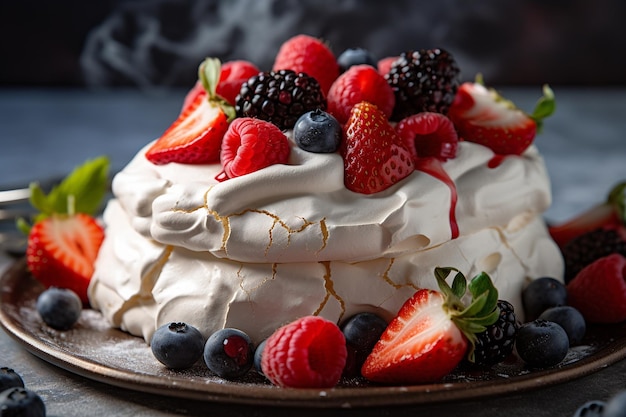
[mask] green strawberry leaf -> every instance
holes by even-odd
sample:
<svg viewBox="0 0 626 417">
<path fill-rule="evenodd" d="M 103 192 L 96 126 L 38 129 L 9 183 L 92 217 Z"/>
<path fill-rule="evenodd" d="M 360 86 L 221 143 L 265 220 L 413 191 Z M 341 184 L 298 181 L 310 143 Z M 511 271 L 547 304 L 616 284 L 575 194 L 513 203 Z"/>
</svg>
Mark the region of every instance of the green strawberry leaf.
<svg viewBox="0 0 626 417">
<path fill-rule="evenodd" d="M 473 299 L 487 295 L 487 300 L 482 309 L 476 314 L 479 316 L 484 316 L 490 314 L 497 306 L 498 296 L 498 291 L 495 287 L 489 275 L 485 272 L 481 272 L 471 280 L 468 286 Z"/>
<path fill-rule="evenodd" d="M 554 93 L 550 87 L 547 84 L 543 86 L 543 95 L 537 102 L 532 114 L 529 115 L 535 122 L 537 126 L 537 130 L 538 134 L 542 129 L 543 125 L 543 120 L 548 117 L 552 115 L 556 109 L 556 102 Z"/>
<path fill-rule="evenodd" d="M 626 181 L 624 181 L 619 183 L 611 189 L 608 198 L 608 203 L 613 205 L 617 212 L 618 216 L 622 223 L 626 225 Z"/>
<path fill-rule="evenodd" d="M 209 102 L 211 102 L 219 106 L 226 116 L 229 123 L 236 117 L 235 108 L 222 97 L 217 94 L 217 85 L 218 85 L 221 73 L 221 63 L 219 59 L 215 58 L 206 58 L 200 65 L 198 71 L 198 76 L 202 85 L 207 92 Z"/>
</svg>

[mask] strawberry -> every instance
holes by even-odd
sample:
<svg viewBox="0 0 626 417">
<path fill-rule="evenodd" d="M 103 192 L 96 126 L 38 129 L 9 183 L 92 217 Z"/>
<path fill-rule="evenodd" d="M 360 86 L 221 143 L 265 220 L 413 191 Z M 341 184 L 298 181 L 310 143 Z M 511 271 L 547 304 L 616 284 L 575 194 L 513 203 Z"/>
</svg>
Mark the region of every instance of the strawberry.
<svg viewBox="0 0 626 417">
<path fill-rule="evenodd" d="M 227 101 L 230 105 L 235 105 L 235 100 L 240 91 L 241 85 L 251 77 L 258 74 L 261 71 L 253 64 L 244 60 L 237 60 L 225 62 L 221 69 L 219 81 L 216 88 L 216 93 Z"/>
<path fill-rule="evenodd" d="M 334 323 L 317 316 L 305 316 L 280 328 L 271 335 L 266 341 L 261 360 L 261 366 L 263 373 L 271 382 L 280 387 L 301 388 L 331 388 L 337 384 L 341 376 L 346 363 L 347 351 L 345 339 L 339 327 Z"/>
<path fill-rule="evenodd" d="M 562 250 L 572 239 L 587 233 L 602 228 L 612 229 L 623 227 L 626 223 L 626 182 L 621 182 L 611 189 L 605 202 L 596 205 L 572 219 L 561 224 L 550 226 L 549 230 L 552 237 Z"/>
<path fill-rule="evenodd" d="M 374 105 L 367 102 L 361 102 L 353 107 L 348 120 L 344 127 L 344 139 L 341 150 L 344 161 L 344 182 L 346 187 L 352 191 L 364 194 L 372 194 L 386 189 L 412 173 L 414 169 L 413 161 L 410 154 L 383 113 Z"/>
<path fill-rule="evenodd" d="M 251 173 L 274 164 L 286 164 L 290 154 L 290 146 L 289 141 L 279 128 L 270 122 L 258 119 L 244 117 L 233 120 L 225 135 L 221 152 L 221 162 L 224 170 L 215 178 L 220 181 Z"/>
<path fill-rule="evenodd" d="M 234 116 L 234 108 L 223 99 L 217 95 L 216 90 L 221 68 L 219 61 L 215 59 L 207 59 L 201 65 L 199 71 L 200 82 L 206 93 L 202 93 L 198 87 L 194 87 L 186 97 L 182 112 L 170 127 L 163 134 L 147 151 L 145 155 L 148 160 L 157 165 L 167 164 L 173 162 L 189 164 L 198 164 L 211 163 L 219 161 L 221 142 L 229 122 Z"/>
<path fill-rule="evenodd" d="M 626 320 L 626 257 L 619 254 L 612 254 L 599 259 L 582 269 L 574 279 L 567 285 L 568 299 L 568 304 L 580 311 L 586 321 L 593 323 L 618 323 Z"/>
<path fill-rule="evenodd" d="M 458 144 L 458 137 L 454 126 L 448 117 L 440 113 L 426 112 L 422 112 L 403 119 L 396 125 L 396 130 L 402 141 L 413 157 L 414 161 L 419 157 L 433 157 L 445 161 L 456 156 Z"/>
<path fill-rule="evenodd" d="M 474 361 L 473 346 L 476 340 L 476 334 L 484 332 L 488 326 L 496 322 L 499 316 L 499 310 L 497 306 L 498 294 L 488 275 L 483 272 L 472 279 L 469 286 L 473 299 L 469 306 L 465 306 L 461 300 L 465 293 L 467 285 L 464 275 L 453 268 L 435 268 L 435 276 L 441 291 L 421 289 L 405 302 L 394 319 L 390 323 L 361 368 L 362 375 L 369 380 L 382 383 L 407 384 L 428 383 L 438 381 L 449 373 L 468 355 L 470 361 Z M 452 287 L 444 281 L 451 271 L 457 271 Z"/>
<path fill-rule="evenodd" d="M 84 304 L 88 303 L 87 290 L 94 268 L 94 263 L 104 237 L 103 229 L 93 216 L 99 208 L 107 190 L 109 161 L 103 157 L 89 161 L 78 167 L 46 195 L 37 183 L 31 184 L 30 202 L 39 212 L 32 226 L 24 219 L 18 219 L 18 228 L 28 235 L 26 255 L 27 267 L 34 277 L 47 287 L 52 286 L 71 289 L 79 296 Z"/>
<path fill-rule="evenodd" d="M 328 112 L 334 116 L 340 123 L 344 124 L 347 120 L 350 114 L 352 107 L 362 101 L 366 101 L 375 105 L 384 113 L 387 118 L 391 116 L 395 102 L 395 96 L 391 87 L 384 78 L 376 69 L 369 65 L 362 64 L 353 66 L 349 68 L 335 80 L 330 89 L 327 96 Z"/>
<path fill-rule="evenodd" d="M 336 58 L 328 46 L 319 39 L 306 35 L 301 34 L 291 38 L 281 45 L 273 65 L 273 71 L 277 71 L 285 69 L 292 70 L 297 73 L 302 72 L 316 79 L 320 85 L 323 93 L 327 94 L 332 84 L 339 75 L 340 71 Z"/>
<path fill-rule="evenodd" d="M 513 154 L 518 155 L 522 154 L 532 143 L 543 119 L 553 113 L 555 106 L 553 91 L 544 85 L 544 95 L 537 105 L 533 114 L 529 115 L 515 107 L 513 103 L 505 99 L 492 89 L 487 89 L 479 80 L 477 83 L 466 82 L 460 86 L 448 113 L 462 139 L 486 146 L 493 150 L 496 154 L 503 155 Z"/>
<path fill-rule="evenodd" d="M 55 215 L 38 222 L 33 227 L 29 235 L 26 254 L 27 258 L 27 266 L 34 277 L 47 287 L 55 286 L 69 289 L 75 292 L 81 299 L 84 304 L 88 304 L 87 289 L 94 270 L 94 264 L 100 247 L 104 238 L 104 231 L 94 218 L 86 214 L 80 213 L 72 215 Z"/>
</svg>

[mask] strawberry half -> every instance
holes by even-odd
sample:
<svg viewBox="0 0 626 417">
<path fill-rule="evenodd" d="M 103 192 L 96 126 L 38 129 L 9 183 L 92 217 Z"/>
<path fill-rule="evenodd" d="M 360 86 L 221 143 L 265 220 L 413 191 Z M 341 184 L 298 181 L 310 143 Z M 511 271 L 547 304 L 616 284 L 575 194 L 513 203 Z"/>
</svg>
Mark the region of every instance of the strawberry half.
<svg viewBox="0 0 626 417">
<path fill-rule="evenodd" d="M 173 162 L 188 164 L 201 164 L 218 162 L 222 139 L 228 127 L 228 123 L 234 116 L 234 108 L 224 99 L 217 95 L 216 90 L 221 72 L 219 60 L 213 59 L 207 59 L 200 65 L 199 74 L 200 82 L 206 92 L 204 93 L 196 86 L 188 93 L 181 113 L 175 121 L 147 151 L 145 155 L 148 160 L 157 165 L 167 164 Z"/>
<path fill-rule="evenodd" d="M 344 138 L 341 151 L 344 159 L 344 183 L 349 190 L 364 194 L 371 194 L 382 191 L 398 182 L 413 172 L 414 168 L 411 153 L 406 148 L 385 115 L 373 104 L 366 102 L 361 102 L 354 106 L 344 127 Z"/>
<path fill-rule="evenodd" d="M 472 83 L 468 81 L 460 86 L 448 114 L 462 139 L 480 144 L 488 147 L 500 155 L 521 155 L 532 143 L 538 130 L 541 126 L 542 120 L 553 113 L 555 106 L 554 95 L 548 86 L 544 86 L 544 96 L 539 101 L 533 113 L 528 114 L 519 109 L 510 101 L 505 99 L 494 90 L 486 88 L 480 81 Z"/>
<path fill-rule="evenodd" d="M 55 215 L 38 222 L 33 226 L 29 235 L 26 256 L 28 268 L 35 278 L 47 287 L 53 286 L 72 290 L 79 296 L 84 304 L 88 304 L 87 289 L 94 271 L 94 264 L 104 237 L 104 231 L 94 218 L 86 214 L 80 213 L 73 215 Z"/>
<path fill-rule="evenodd" d="M 612 254 L 599 259 L 582 269 L 578 274 L 567 286 L 568 304 L 579 310 L 587 321 L 593 323 L 618 323 L 626 320 L 626 257 L 619 254 Z"/>
<path fill-rule="evenodd" d="M 369 380 L 376 382 L 398 384 L 414 384 L 435 382 L 447 375 L 457 366 L 466 355 L 473 361 L 473 348 L 477 333 L 481 333 L 498 319 L 499 311 L 497 306 L 498 294 L 488 275 L 483 273 L 473 278 L 468 286 L 474 301 L 466 307 L 461 300 L 467 288 L 465 276 L 453 268 L 436 268 L 435 275 L 441 291 L 425 289 L 418 290 L 400 309 L 397 316 L 392 320 L 366 360 L 361 370 L 362 375 Z M 452 287 L 446 283 L 445 279 L 452 270 L 457 271 Z"/>
</svg>

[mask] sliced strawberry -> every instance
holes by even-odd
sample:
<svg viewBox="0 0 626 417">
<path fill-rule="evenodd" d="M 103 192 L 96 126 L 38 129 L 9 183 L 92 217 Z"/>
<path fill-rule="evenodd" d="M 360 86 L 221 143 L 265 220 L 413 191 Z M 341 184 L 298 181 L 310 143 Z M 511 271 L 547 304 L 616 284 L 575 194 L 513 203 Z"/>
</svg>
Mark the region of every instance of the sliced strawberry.
<svg viewBox="0 0 626 417">
<path fill-rule="evenodd" d="M 145 155 L 148 160 L 155 164 L 160 165 L 173 162 L 189 164 L 198 164 L 213 163 L 219 161 L 219 155 L 223 137 L 228 127 L 227 117 L 221 109 L 208 101 L 205 94 L 197 94 L 192 102 L 188 104 L 178 118 L 148 150 Z"/>
<path fill-rule="evenodd" d="M 104 231 L 94 218 L 86 214 L 78 214 L 72 215 L 54 215 L 38 222 L 33 226 L 29 234 L 27 250 L 27 265 L 34 277 L 47 287 L 53 286 L 70 289 L 77 293 L 84 303 L 88 304 L 87 289 L 94 271 L 94 263 L 101 245 L 104 238 Z"/>
<path fill-rule="evenodd" d="M 434 382 L 442 378 L 454 369 L 467 353 L 469 361 L 474 362 L 474 346 L 477 334 L 482 333 L 499 318 L 498 293 L 488 275 L 484 273 L 474 276 L 468 286 L 464 274 L 453 268 L 435 268 L 435 275 L 440 291 L 425 289 L 418 290 L 400 309 L 397 316 L 392 320 L 366 360 L 361 370 L 363 376 L 371 381 L 398 384 L 410 384 Z M 468 288 L 472 296 L 472 303 L 467 307 L 461 300 Z M 446 277 L 453 271 L 457 271 L 452 286 L 447 284 Z"/>
<path fill-rule="evenodd" d="M 408 117 L 400 121 L 396 127 L 398 134 L 413 157 L 414 161 L 419 157 L 434 157 L 440 160 L 445 161 L 456 156 L 458 144 L 458 136 L 453 124 L 449 118 L 440 113 L 427 112 L 423 112 Z"/>
<path fill-rule="evenodd" d="M 339 327 L 334 323 L 317 316 L 305 316 L 280 328 L 268 338 L 262 354 L 261 365 L 264 374 L 271 382 L 280 387 L 301 388 L 331 388 L 337 384 L 341 376 L 346 363 L 347 351 L 345 339 Z"/>
<path fill-rule="evenodd" d="M 353 107 L 350 117 L 344 127 L 344 139 L 341 150 L 344 161 L 344 183 L 349 190 L 364 194 L 370 194 L 382 191 L 398 182 L 413 172 L 414 168 L 412 157 L 388 121 L 386 116 L 374 105 L 367 102 L 361 102 Z"/>
<path fill-rule="evenodd" d="M 340 71 L 336 58 L 333 53 L 327 45 L 319 39 L 306 35 L 298 35 L 291 38 L 282 44 L 278 52 L 273 65 L 273 71 L 288 69 L 297 72 L 302 72 L 316 79 L 320 85 L 323 93 L 327 94 L 332 84 L 339 75 Z"/>
<path fill-rule="evenodd" d="M 225 135 L 221 152 L 221 162 L 224 169 L 216 178 L 221 181 L 251 173 L 274 164 L 284 164 L 288 162 L 291 149 L 287 138 L 277 126 L 270 122 L 252 118 L 242 117 L 234 120 L 229 127 Z"/>
<path fill-rule="evenodd" d="M 197 81 L 195 85 L 192 88 L 186 95 L 184 99 L 182 108 L 181 109 L 181 114 L 185 112 L 186 109 L 196 101 L 198 95 L 205 97 L 208 95 L 204 87 L 200 81 Z"/>
<path fill-rule="evenodd" d="M 580 271 L 576 277 L 567 285 L 568 299 L 568 304 L 578 309 L 587 321 L 593 323 L 618 323 L 626 320 L 626 257 L 619 254 L 613 254 L 597 260 Z"/>
<path fill-rule="evenodd" d="M 481 144 L 490 148 L 497 154 L 504 155 L 513 154 L 518 155 L 524 152 L 532 143 L 542 120 L 554 111 L 554 97 L 552 91 L 546 86 L 544 90 L 544 96 L 531 116 L 515 107 L 513 103 L 503 98 L 494 89 L 488 89 L 479 82 L 474 83 L 466 82 L 460 86 L 448 114 L 462 139 Z"/>
<path fill-rule="evenodd" d="M 375 105 L 385 114 L 388 119 L 391 116 L 395 102 L 395 96 L 392 89 L 383 76 L 379 74 L 377 70 L 371 66 L 363 64 L 364 65 L 354 65 L 349 68 L 335 80 L 330 89 L 327 96 L 328 108 L 328 112 L 334 116 L 340 123 L 344 124 L 348 120 L 352 107 L 362 101 L 366 101 Z"/>
<path fill-rule="evenodd" d="M 606 201 L 596 205 L 588 210 L 561 224 L 550 226 L 549 230 L 552 237 L 562 250 L 572 239 L 600 228 L 617 229 L 624 226 L 626 222 L 626 182 L 621 182 L 612 188 Z"/>
</svg>

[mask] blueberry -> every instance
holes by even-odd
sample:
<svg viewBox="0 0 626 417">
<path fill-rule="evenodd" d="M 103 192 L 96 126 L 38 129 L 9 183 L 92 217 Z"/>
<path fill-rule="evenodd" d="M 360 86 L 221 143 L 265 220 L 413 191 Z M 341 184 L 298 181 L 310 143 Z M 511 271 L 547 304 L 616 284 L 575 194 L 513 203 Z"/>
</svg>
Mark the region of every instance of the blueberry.
<svg viewBox="0 0 626 417">
<path fill-rule="evenodd" d="M 293 129 L 293 135 L 295 143 L 302 149 L 314 153 L 332 153 L 337 151 L 341 142 L 342 129 L 338 121 L 331 115 L 319 109 L 315 109 L 302 115 L 296 122 Z"/>
<path fill-rule="evenodd" d="M 567 292 L 564 284 L 552 277 L 542 277 L 530 282 L 522 292 L 522 298 L 525 316 L 526 321 L 536 320 L 543 311 L 551 307 L 567 305 Z"/>
<path fill-rule="evenodd" d="M 194 327 L 185 323 L 169 323 L 158 328 L 153 335 L 150 343 L 152 352 L 156 359 L 170 369 L 186 369 L 191 367 L 201 358 L 204 346 L 204 339 L 201 333 Z"/>
<path fill-rule="evenodd" d="M 14 370 L 7 367 L 2 367 L 0 370 L 0 392 L 1 392 L 9 388 L 18 387 L 24 387 L 24 383 L 20 375 L 15 372 Z"/>
<path fill-rule="evenodd" d="M 36 305 L 37 310 L 43 321 L 49 326 L 58 330 L 68 330 L 79 320 L 82 309 L 82 302 L 76 293 L 68 289 L 51 287 L 40 294 L 37 300 Z"/>
<path fill-rule="evenodd" d="M 214 373 L 220 377 L 227 379 L 236 379 L 241 377 L 247 373 L 253 365 L 254 359 L 254 351 L 252 342 L 249 336 L 245 333 L 239 330 L 231 328 L 226 328 L 216 332 L 210 336 L 205 345 L 204 350 L 204 360 L 208 368 Z"/>
<path fill-rule="evenodd" d="M 348 352 L 348 358 L 344 374 L 348 376 L 359 375 L 361 367 L 384 331 L 387 326 L 387 322 L 376 314 L 367 312 L 357 314 L 349 318 L 342 324 L 341 329 L 344 335 Z"/>
<path fill-rule="evenodd" d="M 626 390 L 625 390 L 618 393 L 609 399 L 606 403 L 602 417 L 626 417 Z"/>
<path fill-rule="evenodd" d="M 549 308 L 542 313 L 539 317 L 539 319 L 550 321 L 559 324 L 566 332 L 568 336 L 570 346 L 574 346 L 580 344 L 586 332 L 586 323 L 584 318 L 578 310 L 570 306 L 559 306 Z"/>
<path fill-rule="evenodd" d="M 536 320 L 522 325 L 518 331 L 516 338 L 516 346 L 517 352 L 521 359 L 531 367 L 540 368 L 545 368 L 556 365 L 562 361 L 568 353 L 569 347 L 569 340 L 567 334 L 563 328 L 557 324 L 553 322 L 542 320 Z"/>
<path fill-rule="evenodd" d="M 337 59 L 341 72 L 345 72 L 350 66 L 365 64 L 377 68 L 377 63 L 375 59 L 369 51 L 365 49 L 361 48 L 350 48 L 342 52 Z"/>
<path fill-rule="evenodd" d="M 259 374 L 264 375 L 263 371 L 262 370 L 261 362 L 263 353 L 263 350 L 265 347 L 267 339 L 264 339 L 256 348 L 254 354 L 254 365 L 255 369 Z"/>
<path fill-rule="evenodd" d="M 594 401 L 589 401 L 584 404 L 577 409 L 573 416 L 574 417 L 602 417 L 605 404 L 603 401 L 592 400 Z"/>
<path fill-rule="evenodd" d="M 22 387 L 14 387 L 3 391 L 0 395 L 0 416 L 39 417 L 45 417 L 46 413 L 46 410 L 44 402 L 38 394 Z"/>
</svg>

